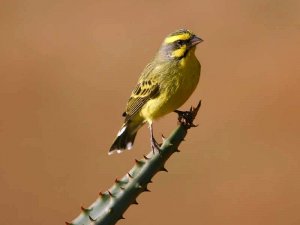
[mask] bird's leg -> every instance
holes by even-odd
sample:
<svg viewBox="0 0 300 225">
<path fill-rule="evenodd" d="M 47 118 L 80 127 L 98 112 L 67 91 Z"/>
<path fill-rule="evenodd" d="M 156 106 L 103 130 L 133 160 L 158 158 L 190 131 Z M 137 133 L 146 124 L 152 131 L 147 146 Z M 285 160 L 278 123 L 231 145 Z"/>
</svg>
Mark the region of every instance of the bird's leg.
<svg viewBox="0 0 300 225">
<path fill-rule="evenodd" d="M 178 114 L 178 120 L 179 124 L 181 124 L 189 128 L 191 127 L 195 127 L 198 125 L 194 125 L 193 122 L 194 119 L 201 105 L 201 100 L 197 106 L 198 107 L 191 107 L 189 111 L 183 111 L 175 110 L 174 112 Z"/>
<path fill-rule="evenodd" d="M 153 151 L 153 154 L 155 154 L 155 150 L 158 150 L 156 151 L 160 152 L 160 146 L 157 142 L 154 137 L 153 131 L 153 127 L 152 123 L 149 124 L 150 132 L 150 137 L 151 147 Z"/>
</svg>

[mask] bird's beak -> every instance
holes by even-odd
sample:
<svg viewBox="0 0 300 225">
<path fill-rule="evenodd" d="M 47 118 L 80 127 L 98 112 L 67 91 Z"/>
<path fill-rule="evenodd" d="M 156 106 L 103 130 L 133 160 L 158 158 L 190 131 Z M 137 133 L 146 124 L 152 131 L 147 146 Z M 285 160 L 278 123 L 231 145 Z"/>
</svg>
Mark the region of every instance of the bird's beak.
<svg viewBox="0 0 300 225">
<path fill-rule="evenodd" d="M 200 38 L 195 35 L 194 35 L 190 41 L 190 45 L 191 47 L 195 46 L 203 41 L 204 40 Z"/>
</svg>

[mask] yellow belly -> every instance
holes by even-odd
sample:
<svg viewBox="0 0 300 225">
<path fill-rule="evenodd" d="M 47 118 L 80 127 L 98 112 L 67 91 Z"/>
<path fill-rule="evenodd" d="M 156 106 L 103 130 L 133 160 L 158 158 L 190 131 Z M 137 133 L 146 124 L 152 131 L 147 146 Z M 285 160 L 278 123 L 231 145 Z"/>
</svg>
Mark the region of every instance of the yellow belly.
<svg viewBox="0 0 300 225">
<path fill-rule="evenodd" d="M 165 80 L 160 81 L 165 82 L 163 86 L 165 88 L 161 90 L 159 96 L 153 99 L 149 100 L 141 110 L 140 114 L 146 121 L 150 122 L 171 112 L 177 109 L 186 102 L 191 95 L 195 89 L 198 83 L 200 75 L 200 65 L 193 53 L 192 56 L 187 57 L 181 60 L 180 64 L 178 66 L 178 72 L 172 76 L 172 78 Z"/>
</svg>

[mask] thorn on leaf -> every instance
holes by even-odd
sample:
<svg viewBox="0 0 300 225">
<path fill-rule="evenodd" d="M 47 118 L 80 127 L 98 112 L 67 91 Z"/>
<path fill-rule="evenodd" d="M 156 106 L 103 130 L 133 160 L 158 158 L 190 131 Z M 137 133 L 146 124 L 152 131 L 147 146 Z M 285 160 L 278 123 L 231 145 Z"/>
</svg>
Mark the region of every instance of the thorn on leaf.
<svg viewBox="0 0 300 225">
<path fill-rule="evenodd" d="M 95 222 L 96 220 L 97 219 L 93 219 L 90 215 L 89 218 L 91 222 Z"/>
<path fill-rule="evenodd" d="M 111 198 L 112 197 L 116 197 L 111 193 L 108 189 L 108 192 Z"/>
<path fill-rule="evenodd" d="M 82 206 L 81 207 L 82 212 L 88 214 L 91 210 L 92 212 L 92 209 L 86 208 Z"/>
<path fill-rule="evenodd" d="M 143 165 L 145 163 L 143 161 L 135 159 L 135 163 L 139 166 Z"/>
<path fill-rule="evenodd" d="M 163 167 L 159 170 L 161 171 L 168 172 L 168 170 L 164 167 Z"/>
<path fill-rule="evenodd" d="M 120 219 L 125 219 L 122 214 L 119 218 Z"/>
</svg>

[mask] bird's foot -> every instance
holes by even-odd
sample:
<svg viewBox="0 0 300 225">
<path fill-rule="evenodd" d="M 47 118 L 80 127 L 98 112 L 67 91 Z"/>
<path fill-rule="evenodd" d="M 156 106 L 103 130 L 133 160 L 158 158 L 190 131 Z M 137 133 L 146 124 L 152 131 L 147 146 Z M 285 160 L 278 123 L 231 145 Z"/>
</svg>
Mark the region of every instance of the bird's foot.
<svg viewBox="0 0 300 225">
<path fill-rule="evenodd" d="M 150 143 L 151 141 L 151 147 L 153 152 L 153 156 L 155 153 L 155 149 L 159 154 L 161 152 L 160 145 L 155 139 L 154 137 L 151 137 Z"/>
<path fill-rule="evenodd" d="M 180 124 L 188 128 L 195 127 L 199 125 L 192 124 L 199 110 L 201 105 L 201 101 L 199 101 L 198 105 L 195 107 L 191 107 L 189 111 L 183 111 L 175 110 L 174 112 L 178 114 L 178 120 L 179 124 Z"/>
</svg>

